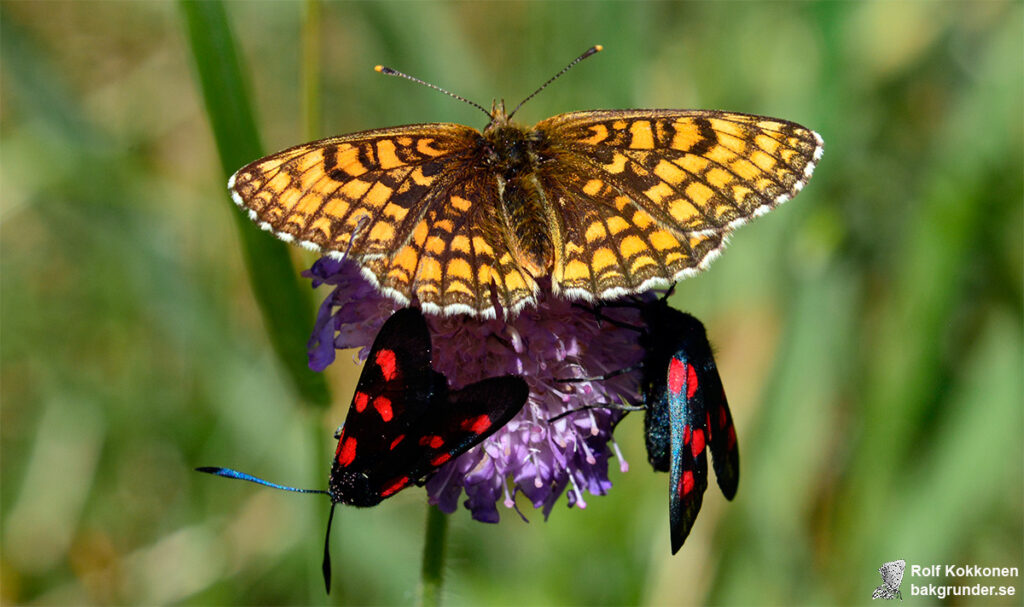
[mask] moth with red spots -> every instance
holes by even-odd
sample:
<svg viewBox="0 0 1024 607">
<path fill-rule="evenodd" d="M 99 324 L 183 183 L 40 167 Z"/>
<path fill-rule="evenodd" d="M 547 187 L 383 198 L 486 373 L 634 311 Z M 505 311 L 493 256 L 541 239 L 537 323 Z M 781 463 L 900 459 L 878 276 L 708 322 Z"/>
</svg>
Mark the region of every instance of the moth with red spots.
<svg viewBox="0 0 1024 607">
<path fill-rule="evenodd" d="M 440 466 L 464 453 L 500 429 L 522 409 L 528 398 L 528 385 L 522 377 L 511 375 L 484 379 L 457 390 L 449 390 L 447 378 L 431 368 L 432 346 L 427 324 L 419 309 L 407 308 L 396 312 L 386 321 L 375 339 L 358 383 L 344 426 L 337 434 L 338 444 L 331 471 L 328 490 L 301 489 L 277 484 L 232 469 L 202 466 L 198 471 L 245 480 L 288 491 L 327 494 L 332 502 L 324 551 L 323 572 L 328 593 L 330 588 L 329 536 L 334 505 L 341 503 L 361 507 L 373 506 L 412 484 L 422 485 Z"/>
<path fill-rule="evenodd" d="M 645 411 L 645 438 L 649 462 L 656 471 L 670 472 L 669 501 L 671 547 L 673 555 L 681 548 L 697 517 L 707 485 L 707 462 L 706 447 L 710 448 L 718 486 L 729 501 L 736 495 L 739 476 L 739 459 L 735 430 L 723 387 L 704 327 L 699 320 L 668 305 L 666 296 L 654 302 L 635 301 L 604 304 L 608 307 L 634 307 L 640 310 L 643 326 L 636 326 L 598 315 L 608 322 L 640 333 L 639 342 L 646 352 L 640 365 L 642 405 L 633 406 L 608 403 L 607 408 Z M 606 375 L 602 377 L 569 379 L 564 381 L 593 381 L 610 377 Z M 612 376 L 636 370 L 632 367 L 613 372 Z"/>
</svg>

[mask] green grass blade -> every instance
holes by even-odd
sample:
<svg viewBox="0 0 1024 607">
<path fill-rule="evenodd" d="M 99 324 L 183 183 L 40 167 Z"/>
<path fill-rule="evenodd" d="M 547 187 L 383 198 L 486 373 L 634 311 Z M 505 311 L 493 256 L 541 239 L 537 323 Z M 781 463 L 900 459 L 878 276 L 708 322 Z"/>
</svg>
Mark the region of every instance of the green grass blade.
<svg viewBox="0 0 1024 607">
<path fill-rule="evenodd" d="M 200 2 L 182 0 L 180 4 L 186 25 L 190 48 L 194 57 L 197 77 L 217 146 L 225 178 L 245 164 L 263 155 L 262 149 L 234 41 L 222 3 L 218 1 Z M 322 405 L 329 403 L 329 394 L 325 380 L 307 367 L 305 345 L 312 326 L 310 297 L 296 276 L 286 245 L 265 235 L 242 214 L 233 210 L 253 291 L 261 311 L 272 345 L 298 390 L 307 401 Z"/>
</svg>

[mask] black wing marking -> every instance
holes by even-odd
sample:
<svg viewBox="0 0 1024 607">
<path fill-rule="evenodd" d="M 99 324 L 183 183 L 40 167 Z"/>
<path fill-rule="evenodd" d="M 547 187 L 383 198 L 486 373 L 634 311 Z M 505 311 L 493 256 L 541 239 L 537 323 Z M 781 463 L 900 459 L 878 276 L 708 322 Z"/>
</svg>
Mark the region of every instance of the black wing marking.
<svg viewBox="0 0 1024 607">
<path fill-rule="evenodd" d="M 418 308 L 407 308 L 395 312 L 385 323 L 375 339 L 358 382 L 339 440 L 339 452 L 348 449 L 353 453 L 347 460 L 349 469 L 362 469 L 371 463 L 376 454 L 387 450 L 389 443 L 426 413 L 433 389 L 434 375 L 431 366 L 431 340 L 426 322 Z M 343 444 L 348 440 L 356 441 L 352 447 Z"/>
</svg>

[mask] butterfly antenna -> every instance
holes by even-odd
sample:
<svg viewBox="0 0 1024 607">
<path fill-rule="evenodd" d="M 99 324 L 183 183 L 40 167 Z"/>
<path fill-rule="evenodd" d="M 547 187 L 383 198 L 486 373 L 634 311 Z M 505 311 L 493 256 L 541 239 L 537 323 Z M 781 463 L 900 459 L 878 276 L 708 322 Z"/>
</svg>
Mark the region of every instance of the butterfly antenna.
<svg viewBox="0 0 1024 607">
<path fill-rule="evenodd" d="M 233 478 L 247 481 L 277 489 L 286 491 L 302 493 L 314 493 L 330 495 L 326 490 L 303 489 L 292 487 L 270 482 L 252 475 L 228 468 L 214 467 L 197 467 L 196 471 L 202 472 L 228 478 Z"/>
<path fill-rule="evenodd" d="M 603 45 L 595 45 L 576 58 L 542 85 L 535 91 L 521 102 L 516 107 L 508 116 L 509 119 L 528 101 L 539 93 L 554 81 L 578 63 L 594 54 L 603 50 Z"/>
<path fill-rule="evenodd" d="M 424 81 L 404 73 L 382 65 L 376 65 L 374 70 L 385 75 L 401 77 L 428 87 L 443 93 L 453 98 L 460 100 L 481 110 L 490 117 L 492 113 L 482 106 L 459 95 L 453 93 L 436 85 Z"/>
<path fill-rule="evenodd" d="M 330 544 L 330 535 L 334 512 L 336 504 L 332 502 L 332 504 L 329 515 L 325 537 L 324 556 L 322 566 L 323 574 L 325 583 L 326 593 L 329 595 L 331 583 L 331 566 L 329 550 Z"/>
</svg>

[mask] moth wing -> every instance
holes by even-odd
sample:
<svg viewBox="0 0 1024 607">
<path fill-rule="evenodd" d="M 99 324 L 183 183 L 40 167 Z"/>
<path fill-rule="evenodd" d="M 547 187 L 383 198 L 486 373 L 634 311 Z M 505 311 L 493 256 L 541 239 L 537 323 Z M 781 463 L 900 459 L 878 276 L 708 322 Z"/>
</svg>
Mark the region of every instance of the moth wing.
<svg viewBox="0 0 1024 607">
<path fill-rule="evenodd" d="M 392 442 L 420 420 L 427 412 L 435 388 L 435 374 L 431 367 L 431 340 L 426 322 L 418 308 L 406 308 L 396 312 L 386 321 L 375 339 L 360 377 L 338 443 L 334 465 L 353 473 L 370 469 L 383 454 L 389 452 Z"/>
<path fill-rule="evenodd" d="M 448 393 L 445 398 L 434 403 L 430 415 L 424 418 L 423 424 L 414 430 L 410 447 L 416 449 L 410 455 L 410 475 L 415 479 L 422 479 L 433 473 L 443 464 L 458 457 L 486 439 L 515 417 L 527 402 L 529 391 L 526 381 L 520 376 L 508 375 L 485 379 Z"/>
<path fill-rule="evenodd" d="M 697 362 L 697 372 L 703 392 L 708 441 L 717 482 L 723 494 L 730 500 L 735 496 L 738 487 L 739 475 L 739 459 L 736 434 L 724 389 L 713 357 L 708 346 L 707 351 L 708 355 L 705 360 Z"/>
<path fill-rule="evenodd" d="M 694 366 L 683 349 L 671 359 L 668 372 L 668 393 L 671 433 L 670 496 L 670 527 L 672 554 L 678 552 L 688 535 L 699 512 L 707 485 L 706 422 L 705 397 Z"/>
</svg>

